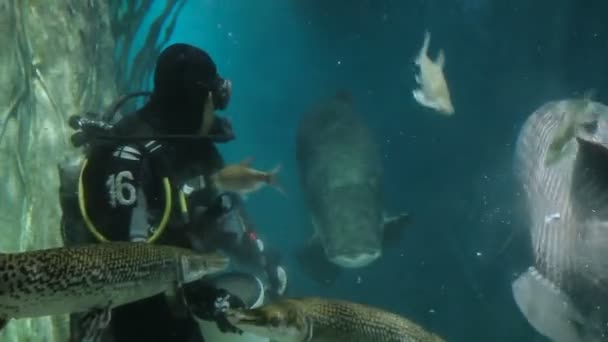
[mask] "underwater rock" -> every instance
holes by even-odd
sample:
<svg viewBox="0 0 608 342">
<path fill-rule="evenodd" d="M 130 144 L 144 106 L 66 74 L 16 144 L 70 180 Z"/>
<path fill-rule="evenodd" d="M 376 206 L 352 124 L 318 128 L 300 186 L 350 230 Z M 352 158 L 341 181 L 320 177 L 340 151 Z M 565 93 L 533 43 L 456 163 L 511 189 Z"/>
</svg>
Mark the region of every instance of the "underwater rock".
<svg viewBox="0 0 608 342">
<path fill-rule="evenodd" d="M 163 6 L 158 13 L 151 10 L 152 2 L 109 2 L 98 0 L 78 2 L 64 0 L 48 1 L 16 1 L 0 0 L 0 29 L 9 34 L 0 35 L 2 46 L 0 53 L 1 88 L 0 101 L 3 109 L 0 113 L 0 184 L 0 224 L 3 234 L 0 244 L 0 252 L 13 252 L 61 246 L 58 164 L 71 160 L 80 153 L 70 145 L 71 130 L 68 125 L 68 116 L 87 111 L 101 111 L 117 98 L 117 94 L 147 85 L 158 53 L 171 36 L 177 17 L 186 1 L 178 0 L 154 1 L 155 5 Z M 66 341 L 68 337 L 68 317 L 63 316 L 16 320 L 0 333 L 0 340 L 20 341 L 25 340 L 39 340 L 43 335 L 46 341 Z M 135 68 L 128 67 L 131 55 L 135 56 Z M 145 24 L 150 26 L 142 33 L 138 31 Z M 146 18 L 151 11 L 155 18 Z"/>
<path fill-rule="evenodd" d="M 0 194 L 0 226 L 3 234 L 0 240 L 0 252 L 13 252 L 61 246 L 61 238 L 59 224 L 61 211 L 58 202 L 58 164 L 63 158 L 77 152 L 69 145 L 70 131 L 67 125 L 68 116 L 86 109 L 99 108 L 116 97 L 112 58 L 114 46 L 110 28 L 108 9 L 105 1 L 4 1 L 0 1 L 0 25 L 7 34 L 0 35 L 1 44 L 0 59 L 1 84 L 0 101 L 3 109 L 0 113 Z M 45 336 L 45 341 L 67 341 L 67 316 L 15 320 L 0 333 L 0 340 L 13 341 L 40 340 Z"/>
</svg>

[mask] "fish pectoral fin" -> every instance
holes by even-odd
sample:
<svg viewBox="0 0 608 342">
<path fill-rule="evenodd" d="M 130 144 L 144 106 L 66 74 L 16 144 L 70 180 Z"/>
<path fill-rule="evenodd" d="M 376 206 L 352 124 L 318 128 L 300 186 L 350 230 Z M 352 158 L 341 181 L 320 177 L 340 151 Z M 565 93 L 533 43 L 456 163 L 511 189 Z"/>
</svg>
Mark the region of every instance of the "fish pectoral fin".
<svg viewBox="0 0 608 342">
<path fill-rule="evenodd" d="M 296 257 L 300 265 L 307 274 L 313 279 L 319 283 L 327 285 L 332 284 L 338 277 L 341 273 L 341 269 L 326 258 L 324 249 L 319 231 L 320 227 L 317 220 L 314 215 L 310 217 L 314 230 L 314 232 L 310 239 L 296 251 Z"/>
<path fill-rule="evenodd" d="M 254 161 L 254 157 L 252 156 L 250 156 L 244 159 L 240 162 L 240 165 L 247 167 L 251 166 L 252 162 Z"/>
<path fill-rule="evenodd" d="M 8 323 L 10 319 L 11 318 L 0 318 L 0 331 L 5 328 Z"/>
<path fill-rule="evenodd" d="M 317 233 L 314 233 L 306 242 L 305 244 L 308 246 L 320 246 L 320 239 Z"/>
<path fill-rule="evenodd" d="M 383 223 L 384 237 L 384 245 L 389 246 L 393 245 L 401 240 L 404 231 L 404 227 L 412 220 L 409 214 L 404 212 L 394 216 L 389 216 L 385 215 Z"/>
<path fill-rule="evenodd" d="M 427 98 L 424 92 L 420 89 L 417 89 L 412 91 L 413 96 L 416 101 L 424 107 L 433 108 L 433 109 L 437 107 L 434 101 L 431 100 Z"/>
<path fill-rule="evenodd" d="M 440 49 L 436 60 L 435 63 L 442 69 L 444 68 L 445 62 L 445 54 L 443 50 L 444 49 Z"/>
<path fill-rule="evenodd" d="M 111 303 L 108 303 L 105 307 L 92 309 L 83 316 L 80 322 L 82 335 L 80 341 L 93 342 L 97 342 L 101 340 L 102 333 L 109 325 L 111 318 Z"/>
<path fill-rule="evenodd" d="M 391 216 L 389 216 L 385 214 L 383 218 L 383 225 L 385 229 L 389 229 L 402 227 L 404 224 L 409 223 L 410 219 L 410 215 L 406 212 L 402 212 L 397 215 Z"/>
<path fill-rule="evenodd" d="M 326 259 L 324 250 L 319 239 L 311 239 L 309 243 L 299 247 L 296 253 L 296 258 L 299 264 L 307 275 L 317 282 L 326 285 L 332 284 L 340 274 L 341 269 Z"/>
<path fill-rule="evenodd" d="M 189 313 L 185 299 L 184 288 L 177 283 L 173 287 L 165 291 L 165 299 L 171 311 L 176 317 L 180 317 L 187 318 Z"/>
<path fill-rule="evenodd" d="M 512 284 L 512 291 L 516 304 L 531 326 L 535 328 L 539 333 L 553 340 L 578 342 L 582 341 L 579 331 L 579 327 L 585 324 L 585 320 L 579 312 L 574 306 L 569 297 L 550 281 L 542 276 L 534 267 L 531 267 L 516 279 Z"/>
</svg>

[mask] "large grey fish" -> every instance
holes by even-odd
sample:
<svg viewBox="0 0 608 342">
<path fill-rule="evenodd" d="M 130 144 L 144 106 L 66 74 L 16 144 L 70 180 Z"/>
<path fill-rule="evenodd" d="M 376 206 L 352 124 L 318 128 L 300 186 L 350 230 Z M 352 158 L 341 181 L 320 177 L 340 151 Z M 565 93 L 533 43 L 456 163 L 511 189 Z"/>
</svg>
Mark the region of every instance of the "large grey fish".
<svg viewBox="0 0 608 342">
<path fill-rule="evenodd" d="M 512 284 L 515 301 L 532 326 L 539 332 L 555 341 L 597 341 L 606 339 L 601 327 L 608 323 L 608 107 L 585 98 L 549 102 L 538 109 L 529 117 L 522 128 L 517 142 L 514 165 L 516 176 L 523 186 L 523 192 L 529 215 L 530 236 L 535 260 L 533 265 Z"/>
<path fill-rule="evenodd" d="M 365 267 L 381 256 L 385 239 L 385 229 L 387 222 L 399 227 L 407 217 L 407 213 L 391 218 L 385 218 L 382 192 L 383 180 L 380 154 L 369 129 L 354 110 L 350 95 L 343 90 L 336 95 L 324 101 L 311 111 L 305 114 L 299 125 L 297 136 L 297 149 L 296 154 L 301 187 L 305 197 L 315 231 L 310 247 L 322 245 L 326 258 L 338 266 L 348 268 Z"/>
<path fill-rule="evenodd" d="M 325 299 L 316 297 L 307 297 L 303 298 L 283 299 L 255 309 L 228 309 L 227 314 L 228 321 L 241 330 L 268 338 L 274 342 L 339 342 L 343 341 L 356 342 L 440 342 L 445 340 L 439 336 L 427 331 L 418 325 L 403 317 L 377 308 L 346 301 Z"/>
<path fill-rule="evenodd" d="M 180 284 L 187 283 L 197 280 L 208 274 L 224 270 L 228 265 L 229 259 L 218 254 L 199 254 L 187 249 L 142 243 L 112 242 L 75 247 L 65 247 L 6 254 L 0 254 L 0 321 L 3 328 L 10 319 L 36 317 L 81 312 L 88 312 L 83 321 L 84 335 L 82 340 L 95 340 L 109 323 L 111 308 L 172 290 Z"/>
</svg>

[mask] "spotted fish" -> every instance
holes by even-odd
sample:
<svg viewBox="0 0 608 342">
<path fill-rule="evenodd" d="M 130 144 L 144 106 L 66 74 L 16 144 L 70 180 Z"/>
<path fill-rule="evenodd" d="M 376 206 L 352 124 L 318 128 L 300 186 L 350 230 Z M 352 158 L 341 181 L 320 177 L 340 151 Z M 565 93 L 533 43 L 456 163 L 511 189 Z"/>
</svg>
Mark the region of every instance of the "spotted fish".
<svg viewBox="0 0 608 342">
<path fill-rule="evenodd" d="M 26 318 L 82 312 L 87 312 L 83 319 L 83 341 L 97 340 L 105 327 L 109 324 L 111 308 L 159 294 L 173 289 L 180 284 L 187 283 L 197 280 L 208 274 L 224 270 L 228 265 L 229 259 L 218 254 L 199 254 L 187 249 L 142 243 L 112 242 L 75 247 L 65 247 L 6 254 L 0 254 L 0 327 L 4 327 L 10 319 Z"/>
<path fill-rule="evenodd" d="M 266 337 L 272 341 L 281 342 L 331 342 L 335 341 L 364 342 L 436 342 L 445 341 L 441 337 L 425 330 L 418 325 L 401 316 L 372 307 L 346 301 L 325 299 L 316 297 L 307 297 L 303 298 L 283 299 L 255 309 L 232 309 L 227 311 L 227 317 L 230 323 L 243 331 Z"/>
<path fill-rule="evenodd" d="M 555 341 L 597 341 L 606 338 L 604 328 L 608 322 L 608 305 L 603 305 L 608 299 L 608 107 L 586 98 L 549 102 L 534 112 L 523 125 L 517 142 L 514 163 L 516 177 L 522 185 L 529 221 L 529 229 L 534 258 L 533 265 L 512 284 L 515 301 L 532 326 L 539 332 Z"/>
</svg>

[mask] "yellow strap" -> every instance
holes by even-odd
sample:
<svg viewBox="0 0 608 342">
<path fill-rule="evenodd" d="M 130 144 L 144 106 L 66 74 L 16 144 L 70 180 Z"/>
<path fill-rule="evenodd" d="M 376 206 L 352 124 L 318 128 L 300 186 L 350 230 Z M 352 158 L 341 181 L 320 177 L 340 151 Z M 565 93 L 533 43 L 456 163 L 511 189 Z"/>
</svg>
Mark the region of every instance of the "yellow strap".
<svg viewBox="0 0 608 342">
<path fill-rule="evenodd" d="M 184 218 L 185 219 L 187 218 L 188 214 L 188 210 L 187 203 L 185 195 L 183 191 L 179 191 L 179 202 L 182 215 Z"/>
<path fill-rule="evenodd" d="M 89 159 L 85 159 L 82 166 L 79 177 L 78 190 L 78 203 L 84 221 L 88 229 L 95 237 L 95 238 L 101 242 L 110 242 L 95 226 L 89 216 L 86 208 L 84 187 L 83 180 L 83 176 Z M 171 187 L 168 177 L 162 178 L 165 195 L 165 205 L 162 217 L 158 227 L 155 231 L 153 235 L 146 240 L 146 243 L 153 243 L 158 239 L 165 230 L 171 213 L 172 199 Z"/>
</svg>

